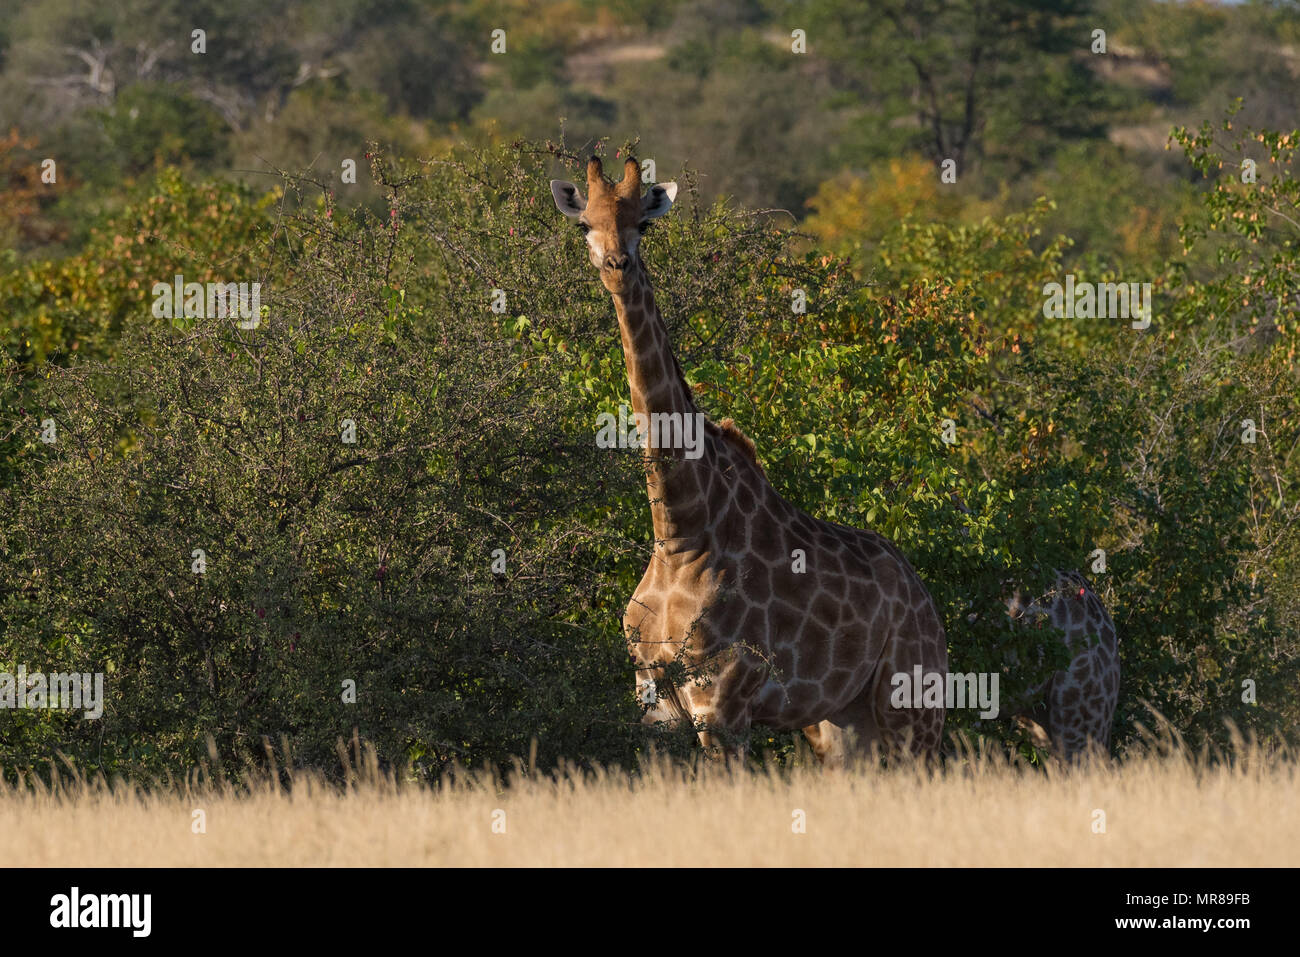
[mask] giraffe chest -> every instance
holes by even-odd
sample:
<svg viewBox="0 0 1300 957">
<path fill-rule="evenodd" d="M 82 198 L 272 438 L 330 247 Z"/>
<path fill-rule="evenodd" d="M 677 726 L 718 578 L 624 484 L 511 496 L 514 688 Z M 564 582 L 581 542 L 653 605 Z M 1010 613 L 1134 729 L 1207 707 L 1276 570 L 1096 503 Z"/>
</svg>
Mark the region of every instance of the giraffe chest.
<svg viewBox="0 0 1300 957">
<path fill-rule="evenodd" d="M 788 670 L 794 670 L 793 648 L 799 644 L 818 645 L 801 663 L 810 678 L 829 668 L 830 645 L 856 640 L 854 628 L 844 628 L 838 605 L 800 574 L 780 571 L 764 562 L 703 553 L 683 561 L 652 560 L 626 609 L 624 618 L 625 634 L 636 656 L 645 663 L 665 663 L 685 651 L 689 661 L 715 655 L 739 641 L 765 661 L 779 661 Z"/>
<path fill-rule="evenodd" d="M 661 557 L 660 549 L 655 553 L 627 607 L 624 617 L 625 634 L 637 657 L 646 662 L 665 662 L 671 660 L 688 641 L 696 651 L 714 644 L 719 607 L 724 605 L 729 580 L 735 577 L 704 554 L 685 556 Z"/>
</svg>

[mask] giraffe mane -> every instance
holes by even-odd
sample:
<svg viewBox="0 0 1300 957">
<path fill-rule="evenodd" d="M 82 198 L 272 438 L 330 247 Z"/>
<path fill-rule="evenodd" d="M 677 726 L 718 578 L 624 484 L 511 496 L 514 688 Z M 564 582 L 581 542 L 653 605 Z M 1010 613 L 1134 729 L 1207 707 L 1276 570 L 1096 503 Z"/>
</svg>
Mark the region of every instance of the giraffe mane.
<svg viewBox="0 0 1300 957">
<path fill-rule="evenodd" d="M 723 438 L 736 447 L 762 471 L 762 467 L 757 458 L 755 443 L 736 425 L 733 419 L 727 418 L 717 424 Z"/>
<path fill-rule="evenodd" d="M 671 354 L 674 369 L 688 399 L 694 400 L 694 395 L 693 390 L 687 380 L 675 354 Z"/>
</svg>

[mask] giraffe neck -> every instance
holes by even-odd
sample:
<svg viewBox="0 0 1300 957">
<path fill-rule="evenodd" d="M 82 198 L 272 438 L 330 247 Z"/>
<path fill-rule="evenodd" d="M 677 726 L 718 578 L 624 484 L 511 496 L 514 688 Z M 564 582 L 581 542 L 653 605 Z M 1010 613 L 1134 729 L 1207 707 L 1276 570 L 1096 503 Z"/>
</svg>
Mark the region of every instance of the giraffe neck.
<svg viewBox="0 0 1300 957">
<path fill-rule="evenodd" d="M 706 524 L 710 513 L 704 489 L 713 487 L 706 472 L 717 465 L 705 443 L 704 420 L 675 358 L 665 323 L 656 306 L 651 283 L 640 266 L 628 279 L 622 294 L 613 294 L 621 335 L 633 410 L 643 422 L 651 423 L 645 450 L 648 493 L 656 541 L 691 547 L 689 542 Z M 665 433 L 652 422 L 675 422 L 674 416 L 680 416 L 682 435 L 691 435 L 699 454 L 696 458 L 680 443 L 664 442 Z"/>
<path fill-rule="evenodd" d="M 622 294 L 613 294 L 628 376 L 633 412 L 641 414 L 695 414 L 699 412 L 674 356 L 666 325 L 656 305 L 652 288 L 643 268 L 638 267 L 629 279 Z M 666 454 L 672 450 L 666 449 L 659 450 Z"/>
</svg>

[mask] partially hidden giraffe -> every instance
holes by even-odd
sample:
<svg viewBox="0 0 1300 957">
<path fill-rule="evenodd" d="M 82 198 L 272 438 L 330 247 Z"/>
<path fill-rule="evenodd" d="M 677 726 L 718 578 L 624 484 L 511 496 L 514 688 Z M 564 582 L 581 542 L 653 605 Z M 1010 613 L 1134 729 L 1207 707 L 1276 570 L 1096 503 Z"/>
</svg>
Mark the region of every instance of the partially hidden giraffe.
<svg viewBox="0 0 1300 957">
<path fill-rule="evenodd" d="M 1027 731 L 1035 746 L 1071 762 L 1093 747 L 1107 754 L 1120 685 L 1120 666 L 1116 630 L 1109 614 L 1087 579 L 1077 571 L 1057 572 L 1053 588 L 1042 597 L 1031 601 L 1018 591 L 1006 603 L 1013 621 L 1036 628 L 1048 624 L 1062 631 L 1061 639 L 1072 654 L 1068 669 L 1058 671 L 1028 693 L 1020 711 L 1014 715 L 1016 724 Z"/>
<path fill-rule="evenodd" d="M 820 760 L 834 766 L 848 757 L 842 742 L 854 742 L 858 751 L 936 753 L 946 717 L 942 707 L 892 707 L 891 678 L 900 673 L 948 674 L 945 632 L 934 602 L 914 569 L 891 542 L 875 533 L 817 520 L 784 500 L 769 483 L 751 442 L 729 419 L 715 424 L 701 414 L 674 354 L 639 252 L 642 235 L 650 222 L 668 211 L 678 190 L 675 183 L 656 184 L 641 195 L 638 163 L 629 157 L 619 184 L 606 180 L 598 157 L 587 162 L 587 196 L 570 182 L 551 181 L 556 207 L 577 224 L 617 314 L 633 409 L 639 423 L 689 417 L 701 425 L 702 443 L 694 455 L 653 425 L 642 440 L 654 539 L 650 562 L 622 618 L 649 723 L 661 720 L 693 724 L 705 749 L 744 755 L 751 723 L 804 732 Z M 669 683 L 663 671 L 680 653 L 686 664 L 707 674 L 707 679 Z"/>
</svg>

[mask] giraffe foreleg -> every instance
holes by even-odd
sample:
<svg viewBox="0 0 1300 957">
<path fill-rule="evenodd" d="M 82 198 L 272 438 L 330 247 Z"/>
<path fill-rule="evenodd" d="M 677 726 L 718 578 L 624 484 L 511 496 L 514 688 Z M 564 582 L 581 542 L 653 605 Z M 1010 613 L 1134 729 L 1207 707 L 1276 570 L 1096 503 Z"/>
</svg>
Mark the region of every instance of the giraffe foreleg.
<svg viewBox="0 0 1300 957">
<path fill-rule="evenodd" d="M 873 709 L 873 686 L 869 684 L 842 711 L 816 724 L 804 727 L 804 733 L 818 758 L 827 770 L 843 769 L 858 761 L 873 759 L 878 752 L 881 738 L 880 728 Z"/>
<path fill-rule="evenodd" d="M 721 758 L 728 767 L 735 766 L 743 767 L 748 756 L 750 733 L 748 723 L 742 727 L 727 727 L 715 723 L 713 714 L 707 713 L 696 716 L 697 735 L 706 755 L 713 758 Z"/>
</svg>

